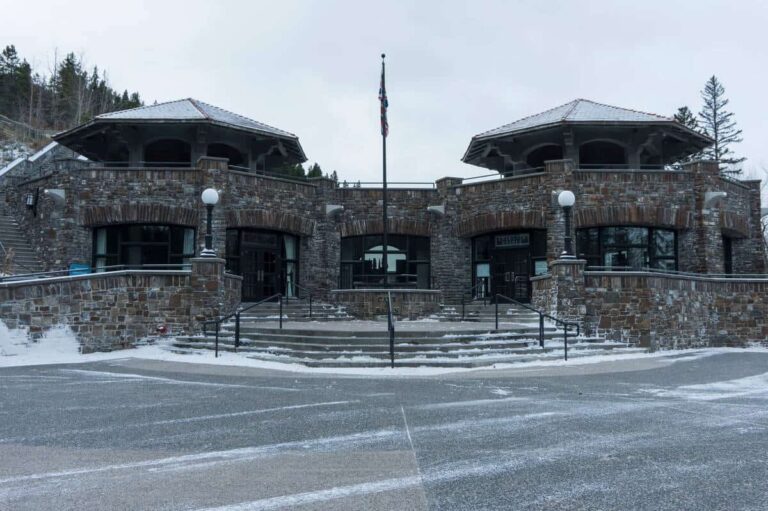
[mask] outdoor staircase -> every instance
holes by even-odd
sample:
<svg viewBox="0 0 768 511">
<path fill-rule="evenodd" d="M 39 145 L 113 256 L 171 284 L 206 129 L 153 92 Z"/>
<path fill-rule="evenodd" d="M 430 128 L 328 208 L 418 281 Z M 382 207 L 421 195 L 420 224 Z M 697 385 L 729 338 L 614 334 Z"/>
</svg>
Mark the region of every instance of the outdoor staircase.
<svg viewBox="0 0 768 511">
<path fill-rule="evenodd" d="M 347 321 L 353 319 L 346 311 L 344 307 L 317 301 L 313 301 L 310 309 L 309 299 L 304 298 L 284 298 L 282 305 L 283 321 Z M 241 303 L 241 309 L 248 309 L 241 314 L 241 322 L 246 323 L 273 322 L 280 319 L 280 303 L 276 301 L 263 303 L 249 309 L 251 303 L 245 302 Z"/>
<path fill-rule="evenodd" d="M 496 305 L 489 299 L 484 300 L 475 300 L 464 304 L 452 305 L 442 305 L 441 311 L 431 316 L 434 319 L 445 321 L 486 322 L 495 323 Z M 503 302 L 498 304 L 499 322 L 520 322 L 524 323 L 533 322 L 538 322 L 538 313 L 513 304 Z"/>
<path fill-rule="evenodd" d="M 397 367 L 447 367 L 470 368 L 537 360 L 555 360 L 564 358 L 563 332 L 561 328 L 545 322 L 544 347 L 539 346 L 539 326 L 537 313 L 515 306 L 504 305 L 504 320 L 500 315 L 499 331 L 494 329 L 495 324 L 479 313 L 475 321 L 459 323 L 453 320 L 401 321 L 396 323 L 395 362 Z M 239 347 L 235 347 L 235 321 L 223 322 L 219 332 L 218 347 L 219 351 L 236 351 L 243 356 L 263 361 L 299 364 L 309 367 L 341 368 L 386 367 L 390 365 L 389 338 L 385 321 L 340 321 L 331 314 L 332 324 L 321 318 L 312 326 L 301 322 L 310 320 L 298 300 L 293 309 L 283 308 L 284 321 L 282 330 L 277 323 L 278 311 L 260 311 L 259 315 L 241 316 Z M 618 349 L 626 353 L 639 350 L 624 343 L 611 342 L 599 337 L 574 337 L 569 335 L 569 358 L 606 353 Z M 177 337 L 168 348 L 173 352 L 191 354 L 215 349 L 215 337 L 211 332 L 206 336 Z"/>
<path fill-rule="evenodd" d="M 15 220 L 12 216 L 5 214 L 0 214 L 0 261 L 0 273 L 3 269 L 6 254 L 12 250 L 14 254 L 12 259 L 12 263 L 10 269 L 10 274 L 23 274 L 34 273 L 43 271 L 42 264 Z"/>
</svg>

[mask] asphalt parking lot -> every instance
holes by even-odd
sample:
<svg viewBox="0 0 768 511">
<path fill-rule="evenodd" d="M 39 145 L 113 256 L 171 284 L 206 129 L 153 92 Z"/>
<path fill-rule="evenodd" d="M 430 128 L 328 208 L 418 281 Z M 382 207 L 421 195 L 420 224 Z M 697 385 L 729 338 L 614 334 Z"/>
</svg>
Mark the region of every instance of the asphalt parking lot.
<svg viewBox="0 0 768 511">
<path fill-rule="evenodd" d="M 291 374 L 263 370 L 130 359 L 84 364 L 0 369 L 0 510 L 162 509 L 167 510 L 365 509 L 552 510 L 674 509 L 699 510 L 766 510 L 768 501 L 768 353 L 734 352 L 656 361 L 614 362 L 582 367 L 475 372 L 420 378 L 389 378 Z"/>
</svg>

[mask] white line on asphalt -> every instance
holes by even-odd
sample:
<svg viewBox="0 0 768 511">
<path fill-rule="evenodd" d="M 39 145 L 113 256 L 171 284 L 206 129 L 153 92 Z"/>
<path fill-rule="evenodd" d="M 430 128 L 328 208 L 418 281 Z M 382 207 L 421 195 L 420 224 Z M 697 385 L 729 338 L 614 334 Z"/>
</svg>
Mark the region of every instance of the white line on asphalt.
<svg viewBox="0 0 768 511">
<path fill-rule="evenodd" d="M 121 422 L 119 425 L 97 428 L 59 431 L 42 435 L 26 437 L 13 437 L 0 439 L 0 444 L 5 443 L 27 441 L 48 438 L 61 437 L 82 434 L 100 433 L 115 430 L 123 430 L 127 428 L 144 428 L 150 426 L 193 422 L 259 414 L 280 411 L 315 407 L 334 406 L 344 404 L 355 403 L 360 401 L 336 401 L 332 402 L 313 403 L 263 409 L 251 410 L 221 414 L 162 420 L 157 421 L 127 424 Z"/>
<path fill-rule="evenodd" d="M 286 508 L 355 496 L 403 489 L 421 484 L 421 478 L 417 476 L 388 479 L 310 492 L 282 496 L 207 509 L 197 511 L 261 511 Z"/>
<path fill-rule="evenodd" d="M 335 401 L 333 402 L 326 402 L 287 406 L 230 413 L 191 417 L 178 419 L 172 419 L 157 421 L 142 424 L 132 425 L 134 426 L 157 425 L 180 423 L 184 423 L 225 418 L 259 414 L 272 412 L 315 407 L 332 406 L 360 402 L 358 401 Z"/>
<path fill-rule="evenodd" d="M 357 443 L 386 440 L 401 435 L 401 430 L 387 429 L 331 437 L 327 437 L 227 450 L 198 453 L 136 462 L 95 467 L 81 468 L 16 476 L 0 479 L 0 484 L 5 484 L 29 481 L 59 478 L 128 469 L 160 467 L 209 460 L 217 460 L 222 462 L 248 460 L 290 449 L 303 449 L 333 445 L 347 448 Z"/>
<path fill-rule="evenodd" d="M 521 402 L 528 401 L 531 399 L 518 397 L 510 397 L 508 398 L 501 398 L 489 399 L 473 400 L 437 403 L 417 406 L 417 408 L 429 410 L 430 409 L 436 409 L 458 407 L 491 405 L 509 402 Z"/>
<path fill-rule="evenodd" d="M 171 379 L 171 378 L 147 376 L 139 374 L 101 371 L 70 369 L 61 369 L 61 371 L 95 376 L 103 376 L 113 378 L 117 377 L 120 378 L 153 381 L 172 384 L 194 385 L 203 386 L 245 388 L 252 388 L 272 390 L 292 391 L 290 392 L 300 391 L 300 389 L 277 387 L 259 386 L 236 384 L 232 384 Z"/>
<path fill-rule="evenodd" d="M 401 404 L 401 409 L 404 422 L 406 429 L 407 437 L 409 441 L 411 449 L 415 453 L 414 447 L 407 420 L 404 408 Z"/>
</svg>

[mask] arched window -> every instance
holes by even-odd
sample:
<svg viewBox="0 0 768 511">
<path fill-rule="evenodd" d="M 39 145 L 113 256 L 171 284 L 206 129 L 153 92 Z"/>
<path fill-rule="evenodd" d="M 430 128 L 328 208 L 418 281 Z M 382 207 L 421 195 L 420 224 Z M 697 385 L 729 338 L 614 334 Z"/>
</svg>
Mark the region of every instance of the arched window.
<svg viewBox="0 0 768 511">
<path fill-rule="evenodd" d="M 622 146 L 616 143 L 607 141 L 595 141 L 582 144 L 579 150 L 579 163 L 581 168 L 608 168 L 618 166 L 625 166 L 627 163 L 626 151 Z"/>
<path fill-rule="evenodd" d="M 176 139 L 162 139 L 153 142 L 145 146 L 144 151 L 144 165 L 147 167 L 187 167 L 191 166 L 191 151 L 190 144 L 184 141 Z"/>
<path fill-rule="evenodd" d="M 399 287 L 430 288 L 430 237 L 389 234 L 387 246 L 387 275 L 385 279 L 383 268 L 384 253 L 381 235 L 373 235 L 346 237 L 341 239 L 341 265 L 340 288 L 345 289 L 383 286 L 386 281 Z"/>
<path fill-rule="evenodd" d="M 528 154 L 526 158 L 526 162 L 530 167 L 535 168 L 544 167 L 544 162 L 551 160 L 559 160 L 563 158 L 563 151 L 561 146 L 554 144 L 548 144 L 535 149 Z"/>
<path fill-rule="evenodd" d="M 221 143 L 208 144 L 207 152 L 207 156 L 221 158 L 227 158 L 229 161 L 229 165 L 238 166 L 242 166 L 245 160 L 242 153 L 237 149 L 229 145 Z"/>
</svg>

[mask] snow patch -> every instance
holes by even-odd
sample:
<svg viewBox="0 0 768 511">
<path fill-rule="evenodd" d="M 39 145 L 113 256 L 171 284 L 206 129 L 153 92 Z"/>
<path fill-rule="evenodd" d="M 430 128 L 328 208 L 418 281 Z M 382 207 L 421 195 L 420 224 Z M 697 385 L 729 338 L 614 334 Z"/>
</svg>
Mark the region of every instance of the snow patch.
<svg viewBox="0 0 768 511">
<path fill-rule="evenodd" d="M 668 397 L 699 401 L 707 401 L 755 395 L 768 393 L 768 372 L 756 375 L 737 379 L 701 384 L 682 386 L 672 389 L 641 389 L 640 392 L 652 394 L 661 397 Z"/>
</svg>

